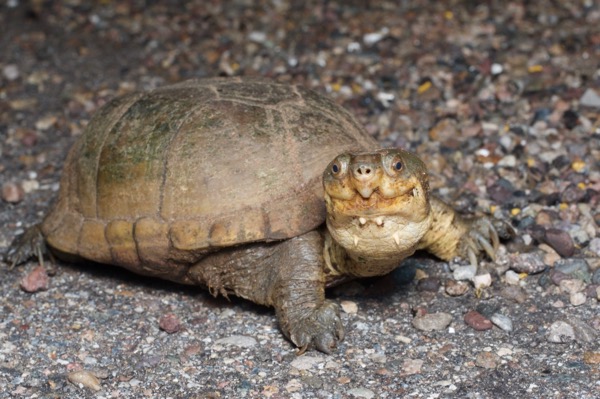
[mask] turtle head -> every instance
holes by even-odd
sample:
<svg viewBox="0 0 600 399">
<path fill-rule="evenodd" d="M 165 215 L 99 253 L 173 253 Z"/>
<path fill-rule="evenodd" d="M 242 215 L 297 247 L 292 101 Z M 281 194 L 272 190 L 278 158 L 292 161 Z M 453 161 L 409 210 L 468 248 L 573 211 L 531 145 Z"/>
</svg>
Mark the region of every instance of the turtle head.
<svg viewBox="0 0 600 399">
<path fill-rule="evenodd" d="M 416 155 L 400 149 L 382 149 L 373 152 L 340 154 L 328 166 L 324 173 L 323 179 L 327 209 L 327 225 L 333 239 L 345 249 L 351 256 L 363 259 L 404 258 L 413 252 L 418 242 L 431 225 L 428 176 L 424 163 Z"/>
</svg>

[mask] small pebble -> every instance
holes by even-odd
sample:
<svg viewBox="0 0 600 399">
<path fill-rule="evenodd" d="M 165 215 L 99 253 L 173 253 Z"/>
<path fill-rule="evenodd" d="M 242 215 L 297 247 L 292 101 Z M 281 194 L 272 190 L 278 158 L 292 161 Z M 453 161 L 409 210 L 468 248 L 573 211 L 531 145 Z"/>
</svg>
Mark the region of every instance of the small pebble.
<svg viewBox="0 0 600 399">
<path fill-rule="evenodd" d="M 543 260 L 543 256 L 541 252 L 537 251 L 535 252 L 513 254 L 508 255 L 509 265 L 511 269 L 519 273 L 535 274 L 543 271 L 547 267 Z"/>
<path fill-rule="evenodd" d="M 556 251 L 552 250 L 552 252 L 545 253 L 543 257 L 543 263 L 551 267 L 555 265 L 561 258 L 561 257 Z"/>
<path fill-rule="evenodd" d="M 572 258 L 568 259 L 562 259 L 556 262 L 554 266 L 556 270 L 566 274 L 574 276 L 578 276 L 584 274 L 589 274 L 589 267 L 587 262 L 583 259 L 577 259 Z"/>
<path fill-rule="evenodd" d="M 491 329 L 493 325 L 491 321 L 483 316 L 478 312 L 473 310 L 466 313 L 464 317 L 465 323 L 477 331 L 483 331 Z"/>
<path fill-rule="evenodd" d="M 505 179 L 499 179 L 487 189 L 488 194 L 492 200 L 499 204 L 503 204 L 509 201 L 513 195 L 515 189 L 511 182 Z"/>
<path fill-rule="evenodd" d="M 95 391 L 100 391 L 102 388 L 99 380 L 96 375 L 88 371 L 82 370 L 78 371 L 75 371 L 68 374 L 67 377 L 68 381 L 77 386 L 82 386 L 91 389 Z"/>
<path fill-rule="evenodd" d="M 423 331 L 436 331 L 445 329 L 452 321 L 452 316 L 447 313 L 438 312 L 440 313 L 432 313 L 423 315 L 413 318 L 412 325 L 417 329 Z"/>
<path fill-rule="evenodd" d="M 582 320 L 578 318 L 573 317 L 569 318 L 568 322 L 574 330 L 576 340 L 583 343 L 589 343 L 596 342 L 598 339 L 599 332 L 590 325 Z"/>
<path fill-rule="evenodd" d="M 5 66 L 4 66 L 2 70 L 2 72 L 4 76 L 7 80 L 12 81 L 18 79 L 20 75 L 20 73 L 17 65 L 13 64 L 9 64 Z"/>
<path fill-rule="evenodd" d="M 479 367 L 490 369 L 496 368 L 500 359 L 498 355 L 492 352 L 483 351 L 483 352 L 478 353 L 475 359 L 475 364 Z"/>
<path fill-rule="evenodd" d="M 580 105 L 590 107 L 596 108 L 600 108 L 600 94 L 599 94 L 594 90 L 588 87 L 582 96 L 579 101 Z"/>
<path fill-rule="evenodd" d="M 586 195 L 586 190 L 580 188 L 575 184 L 571 184 L 563 190 L 560 195 L 560 201 L 564 203 L 575 203 L 582 202 Z"/>
<path fill-rule="evenodd" d="M 495 313 L 490 317 L 490 321 L 495 325 L 504 331 L 511 332 L 513 331 L 513 325 L 512 320 L 508 317 L 499 313 Z"/>
<path fill-rule="evenodd" d="M 418 374 L 421 372 L 422 367 L 424 363 L 423 360 L 419 359 L 405 359 L 402 364 L 401 371 L 400 375 L 403 376 Z"/>
<path fill-rule="evenodd" d="M 528 297 L 527 293 L 519 286 L 505 286 L 500 292 L 501 296 L 506 299 L 515 301 L 517 303 L 522 303 L 526 301 Z"/>
<path fill-rule="evenodd" d="M 519 274 L 512 270 L 508 270 L 504 275 L 506 283 L 512 285 L 517 285 L 519 284 L 521 280 L 519 276 Z"/>
<path fill-rule="evenodd" d="M 550 327 L 547 336 L 547 341 L 554 343 L 565 343 L 572 342 L 575 338 L 575 331 L 571 325 L 563 321 L 555 321 Z"/>
<path fill-rule="evenodd" d="M 363 35 L 363 40 L 365 44 L 369 46 L 374 44 L 378 42 L 384 38 L 389 32 L 389 28 L 385 27 L 383 27 L 377 32 L 367 33 Z"/>
<path fill-rule="evenodd" d="M 436 292 L 438 291 L 441 284 L 439 279 L 434 277 L 428 277 L 426 278 L 420 279 L 417 284 L 417 290 L 421 291 L 430 292 Z"/>
<path fill-rule="evenodd" d="M 164 331 L 170 334 L 178 332 L 181 328 L 181 324 L 179 318 L 175 314 L 169 313 L 164 315 L 163 315 L 159 321 L 159 328 Z"/>
<path fill-rule="evenodd" d="M 49 285 L 49 278 L 44 266 L 40 265 L 35 268 L 22 279 L 20 283 L 20 286 L 23 291 L 30 293 L 47 290 Z"/>
<path fill-rule="evenodd" d="M 493 63 L 490 68 L 490 71 L 492 75 L 498 75 L 502 73 L 504 69 L 502 65 L 502 64 L 497 63 Z"/>
<path fill-rule="evenodd" d="M 348 391 L 348 394 L 354 397 L 358 398 L 371 399 L 375 397 L 375 393 L 371 390 L 366 388 L 355 388 Z"/>
<path fill-rule="evenodd" d="M 469 266 L 459 266 L 454 270 L 453 274 L 453 278 L 456 280 L 470 280 L 474 277 L 475 277 L 477 271 L 477 267 L 472 265 L 467 265 Z"/>
<path fill-rule="evenodd" d="M 600 238 L 596 237 L 598 238 L 593 238 L 588 244 L 588 250 L 595 253 L 596 255 L 600 256 Z"/>
<path fill-rule="evenodd" d="M 490 273 L 475 276 L 472 280 L 475 288 L 479 290 L 484 289 L 490 287 L 492 283 L 492 279 Z"/>
<path fill-rule="evenodd" d="M 36 129 L 43 131 L 50 129 L 53 126 L 57 123 L 57 117 L 52 115 L 48 115 L 36 121 L 35 125 Z"/>
<path fill-rule="evenodd" d="M 600 364 L 600 352 L 596 352 L 588 351 L 589 352 L 584 352 L 583 359 L 583 360 L 585 364 L 596 365 Z"/>
<path fill-rule="evenodd" d="M 448 295 L 456 297 L 457 296 L 461 296 L 465 294 L 468 290 L 470 286 L 466 283 L 461 281 L 452 280 L 448 280 L 446 283 L 445 290 Z"/>
<path fill-rule="evenodd" d="M 540 277 L 538 280 L 538 285 L 544 289 L 546 289 L 552 285 L 553 285 L 553 282 L 550 275 L 550 272 L 544 272 Z"/>
<path fill-rule="evenodd" d="M 570 235 L 565 231 L 553 228 L 551 228 L 546 230 L 545 235 L 545 239 L 547 244 L 557 251 L 562 257 L 569 257 L 573 255 L 575 251 L 575 247 L 572 239 Z"/>
<path fill-rule="evenodd" d="M 590 235 L 585 230 L 581 229 L 575 229 L 570 232 L 570 233 L 575 244 L 579 247 L 583 247 L 587 245 L 590 240 Z"/>
<path fill-rule="evenodd" d="M 583 293 L 585 293 L 586 297 L 591 298 L 596 298 L 596 292 L 597 290 L 600 286 L 594 284 L 590 284 L 584 289 Z"/>
<path fill-rule="evenodd" d="M 584 292 L 577 292 L 575 293 L 570 294 L 569 300 L 572 306 L 579 306 L 584 304 L 586 302 L 587 298 Z"/>
<path fill-rule="evenodd" d="M 550 275 L 551 280 L 555 285 L 559 286 L 561 282 L 561 281 L 565 280 L 570 279 L 570 276 L 559 271 L 555 270 L 551 270 Z"/>
<path fill-rule="evenodd" d="M 34 191 L 38 189 L 39 187 L 39 183 L 36 179 L 32 179 L 30 180 L 26 180 L 21 183 L 21 186 L 23 190 L 26 194 Z"/>
<path fill-rule="evenodd" d="M 357 306 L 356 302 L 345 300 L 340 303 L 341 308 L 344 312 L 348 314 L 357 314 L 358 310 L 358 306 Z"/>
<path fill-rule="evenodd" d="M 579 292 L 583 290 L 585 286 L 585 284 L 582 280 L 576 279 L 565 279 L 560 281 L 559 286 L 563 292 L 567 293 L 572 294 Z"/>
<path fill-rule="evenodd" d="M 22 187 L 16 183 L 10 182 L 6 182 L 2 187 L 1 196 L 2 194 L 2 199 L 6 202 L 13 203 L 17 203 L 23 200 L 25 193 Z"/>
<path fill-rule="evenodd" d="M 321 363 L 325 363 L 325 357 L 319 355 L 313 356 L 305 354 L 297 357 L 289 364 L 293 367 L 299 370 L 308 370 L 316 366 Z"/>
<path fill-rule="evenodd" d="M 498 166 L 507 167 L 515 167 L 517 164 L 517 160 L 515 156 L 511 154 L 504 156 L 498 163 Z"/>
<path fill-rule="evenodd" d="M 594 284 L 600 284 L 600 269 L 596 269 L 598 270 L 595 270 L 592 276 L 591 282 Z"/>
<path fill-rule="evenodd" d="M 224 345 L 230 345 L 245 348 L 249 348 L 254 346 L 258 344 L 257 340 L 253 337 L 240 335 L 233 335 L 228 337 L 222 338 L 215 341 L 215 344 Z"/>
</svg>

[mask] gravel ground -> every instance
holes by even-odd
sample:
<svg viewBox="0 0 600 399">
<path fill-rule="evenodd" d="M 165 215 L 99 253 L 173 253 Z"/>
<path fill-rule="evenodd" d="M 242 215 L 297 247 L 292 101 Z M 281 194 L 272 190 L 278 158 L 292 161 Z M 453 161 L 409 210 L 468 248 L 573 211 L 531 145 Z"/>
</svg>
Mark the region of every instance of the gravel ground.
<svg viewBox="0 0 600 399">
<path fill-rule="evenodd" d="M 600 212 L 600 7 L 596 1 L 427 2 L 303 1 L 81 1 L 6 0 L 0 7 L 0 251 L 4 251 L 15 235 L 40 219 L 56 194 L 60 171 L 66 152 L 96 109 L 116 95 L 195 77 L 222 75 L 264 76 L 299 83 L 326 93 L 351 110 L 383 146 L 401 146 L 420 153 L 430 167 L 434 191 L 462 211 L 489 213 L 513 222 L 519 237 L 503 246 L 497 263 L 481 263 L 479 270 L 418 256 L 389 277 L 345 284 L 328 293 L 342 304 L 348 337 L 330 357 L 314 351 L 299 356 L 278 330 L 272 311 L 244 301 L 215 299 L 202 290 L 139 277 L 109 266 L 57 264 L 39 268 L 33 262 L 12 271 L 2 266 L 0 322 L 0 398 L 447 398 L 600 398 Z"/>
</svg>

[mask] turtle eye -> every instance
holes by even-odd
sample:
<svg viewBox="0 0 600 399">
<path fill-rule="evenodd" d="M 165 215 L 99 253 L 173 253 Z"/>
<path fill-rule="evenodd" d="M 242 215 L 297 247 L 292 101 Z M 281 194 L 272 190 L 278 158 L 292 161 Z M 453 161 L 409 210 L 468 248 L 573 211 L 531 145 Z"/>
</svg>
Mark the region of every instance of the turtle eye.
<svg viewBox="0 0 600 399">
<path fill-rule="evenodd" d="M 329 167 L 329 173 L 333 176 L 337 178 L 341 178 L 346 174 L 347 170 L 348 160 L 348 154 L 344 154 L 339 156 L 333 160 Z"/>
<path fill-rule="evenodd" d="M 399 173 L 404 169 L 404 160 L 401 153 L 395 151 L 391 151 L 384 155 L 383 156 L 382 163 L 387 173 L 391 176 L 395 176 Z"/>
</svg>

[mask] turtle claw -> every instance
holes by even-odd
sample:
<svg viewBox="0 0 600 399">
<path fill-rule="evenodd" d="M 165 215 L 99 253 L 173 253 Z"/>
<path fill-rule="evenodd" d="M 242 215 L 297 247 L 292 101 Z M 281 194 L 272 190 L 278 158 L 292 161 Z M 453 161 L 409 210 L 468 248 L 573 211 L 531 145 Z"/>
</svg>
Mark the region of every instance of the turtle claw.
<svg viewBox="0 0 600 399">
<path fill-rule="evenodd" d="M 28 229 L 22 234 L 16 237 L 11 244 L 6 254 L 5 259 L 9 265 L 9 269 L 12 269 L 16 266 L 23 263 L 32 257 L 37 257 L 40 265 L 44 266 L 44 256 L 47 252 L 47 249 L 44 238 L 41 232 L 39 225 L 34 225 Z"/>
<path fill-rule="evenodd" d="M 506 239 L 511 238 L 516 234 L 513 228 L 505 222 L 496 219 L 492 219 L 485 217 L 481 217 L 468 220 L 468 229 L 467 234 L 463 236 L 459 244 L 459 255 L 469 260 L 472 265 L 477 266 L 479 255 L 483 253 L 494 262 L 496 258 L 496 253 L 500 244 L 500 238 Z"/>
<path fill-rule="evenodd" d="M 471 265 L 477 267 L 478 263 L 476 252 L 471 248 L 469 247 L 467 251 L 468 251 L 468 258 Z"/>
<path fill-rule="evenodd" d="M 487 239 L 480 234 L 475 235 L 478 243 L 492 261 L 495 261 L 495 254 L 497 250 L 498 246 L 498 239 L 497 235 L 494 230 L 492 235 L 490 233 L 492 244 L 486 240 Z"/>
<path fill-rule="evenodd" d="M 289 332 L 289 338 L 299 349 L 296 355 L 301 355 L 307 350 L 313 348 L 330 355 L 337 345 L 344 337 L 344 329 L 340 318 L 338 305 L 330 301 L 326 301 L 323 305 L 311 312 L 308 316 L 293 323 Z"/>
</svg>

